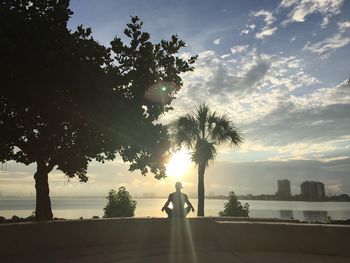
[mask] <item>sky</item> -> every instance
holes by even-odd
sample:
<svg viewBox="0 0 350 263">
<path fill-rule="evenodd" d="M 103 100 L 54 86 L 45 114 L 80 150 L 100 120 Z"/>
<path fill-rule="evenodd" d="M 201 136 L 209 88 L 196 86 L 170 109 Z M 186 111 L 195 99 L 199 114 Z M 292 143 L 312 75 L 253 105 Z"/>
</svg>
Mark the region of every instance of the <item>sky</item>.
<svg viewBox="0 0 350 263">
<path fill-rule="evenodd" d="M 206 194 L 226 194 L 232 190 L 239 194 L 275 194 L 278 179 L 290 179 L 293 194 L 300 194 L 300 183 L 306 180 L 324 181 L 327 194 L 350 193 L 350 86 L 349 82 L 350 66 L 350 0 L 290 0 L 286 1 L 260 0 L 213 1 L 123 0 L 73 0 L 70 7 L 74 13 L 69 22 L 69 27 L 73 30 L 80 24 L 92 28 L 94 38 L 106 46 L 116 36 L 122 37 L 123 30 L 131 15 L 138 15 L 144 23 L 144 30 L 150 33 L 154 42 L 169 38 L 172 34 L 176 34 L 188 44 L 179 55 L 184 58 L 198 54 L 195 71 L 181 75 L 184 84 L 172 105 L 175 109 L 160 118 L 164 124 L 183 114 L 191 112 L 196 105 L 207 103 L 210 108 L 231 118 L 245 139 L 244 144 L 239 148 L 221 147 L 215 162 L 210 163 L 205 176 Z M 50 175 L 51 196 L 105 196 L 110 188 L 117 188 L 123 185 L 134 195 L 149 193 L 164 195 L 172 191 L 174 182 L 180 179 L 184 185 L 184 192 L 195 193 L 197 188 L 196 166 L 188 164 L 183 175 L 179 177 L 170 176 L 164 180 L 155 180 L 151 174 L 145 177 L 136 172 L 130 173 L 127 165 L 118 160 L 103 164 L 91 163 L 88 172 L 89 182 L 83 185 L 74 180 L 69 181 L 58 171 L 53 171 Z M 35 195 L 33 175 L 36 166 L 24 166 L 8 161 L 5 173 L 0 173 L 0 195 Z"/>
</svg>

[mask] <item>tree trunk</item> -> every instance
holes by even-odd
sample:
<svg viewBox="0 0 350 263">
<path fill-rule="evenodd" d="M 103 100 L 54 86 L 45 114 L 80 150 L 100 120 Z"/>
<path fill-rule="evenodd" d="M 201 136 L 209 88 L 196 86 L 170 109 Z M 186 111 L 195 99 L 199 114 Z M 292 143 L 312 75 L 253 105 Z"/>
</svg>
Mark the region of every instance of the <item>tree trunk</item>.
<svg viewBox="0 0 350 263">
<path fill-rule="evenodd" d="M 36 193 L 36 205 L 35 218 L 37 221 L 52 220 L 53 216 L 51 207 L 51 203 L 49 195 L 48 172 L 49 172 L 44 162 L 37 162 L 37 170 L 35 174 L 34 174 Z"/>
<path fill-rule="evenodd" d="M 205 197 L 204 182 L 205 164 L 198 164 L 198 205 L 197 216 L 204 216 L 204 199 Z"/>
</svg>

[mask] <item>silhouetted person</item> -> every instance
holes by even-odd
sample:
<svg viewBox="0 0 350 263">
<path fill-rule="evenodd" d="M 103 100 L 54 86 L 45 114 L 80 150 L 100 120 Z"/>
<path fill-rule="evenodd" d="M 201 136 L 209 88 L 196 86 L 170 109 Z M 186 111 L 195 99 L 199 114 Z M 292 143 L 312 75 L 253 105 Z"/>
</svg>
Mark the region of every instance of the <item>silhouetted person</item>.
<svg viewBox="0 0 350 263">
<path fill-rule="evenodd" d="M 171 193 L 168 198 L 167 202 L 164 205 L 161 210 L 166 212 L 169 218 L 174 218 L 174 217 L 178 218 L 182 218 L 186 217 L 188 213 L 192 210 L 193 213 L 195 210 L 189 200 L 187 195 L 181 192 L 182 186 L 181 182 L 176 182 L 175 184 L 176 192 Z M 168 206 L 171 202 L 173 206 L 173 208 L 169 208 Z M 185 207 L 185 202 L 187 205 L 186 209 Z"/>
</svg>

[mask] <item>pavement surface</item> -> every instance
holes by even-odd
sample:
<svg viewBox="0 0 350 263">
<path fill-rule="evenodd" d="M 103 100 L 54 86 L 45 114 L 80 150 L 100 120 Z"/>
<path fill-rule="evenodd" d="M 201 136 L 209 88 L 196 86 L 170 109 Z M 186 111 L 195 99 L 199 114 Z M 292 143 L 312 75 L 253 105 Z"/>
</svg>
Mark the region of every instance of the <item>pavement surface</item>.
<svg viewBox="0 0 350 263">
<path fill-rule="evenodd" d="M 44 253 L 33 253 L 26 255 L 0 257 L 0 263 L 15 263 L 19 262 L 34 263 L 106 263 L 172 263 L 266 263 L 280 263 L 278 262 L 288 263 L 350 263 L 350 257 L 344 257 L 324 255 L 296 254 L 269 252 L 259 252 L 255 251 L 249 252 L 233 252 L 235 253 L 217 251 L 213 248 L 205 247 L 194 249 L 194 253 L 187 251 L 176 250 L 172 251 L 166 251 L 157 249 L 137 250 L 138 251 L 130 250 L 118 251 L 112 247 L 91 247 L 89 248 L 57 250 Z"/>
</svg>

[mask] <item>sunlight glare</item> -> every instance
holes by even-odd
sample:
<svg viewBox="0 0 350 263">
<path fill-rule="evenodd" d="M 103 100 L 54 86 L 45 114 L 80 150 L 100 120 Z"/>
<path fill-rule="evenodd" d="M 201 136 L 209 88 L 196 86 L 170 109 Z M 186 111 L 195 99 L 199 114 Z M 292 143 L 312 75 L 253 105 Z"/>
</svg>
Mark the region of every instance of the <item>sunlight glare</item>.
<svg viewBox="0 0 350 263">
<path fill-rule="evenodd" d="M 189 152 L 185 149 L 181 149 L 173 154 L 169 162 L 166 166 L 167 167 L 166 172 L 167 176 L 175 178 L 181 178 L 186 172 L 189 168 L 191 164 L 191 157 Z"/>
</svg>

